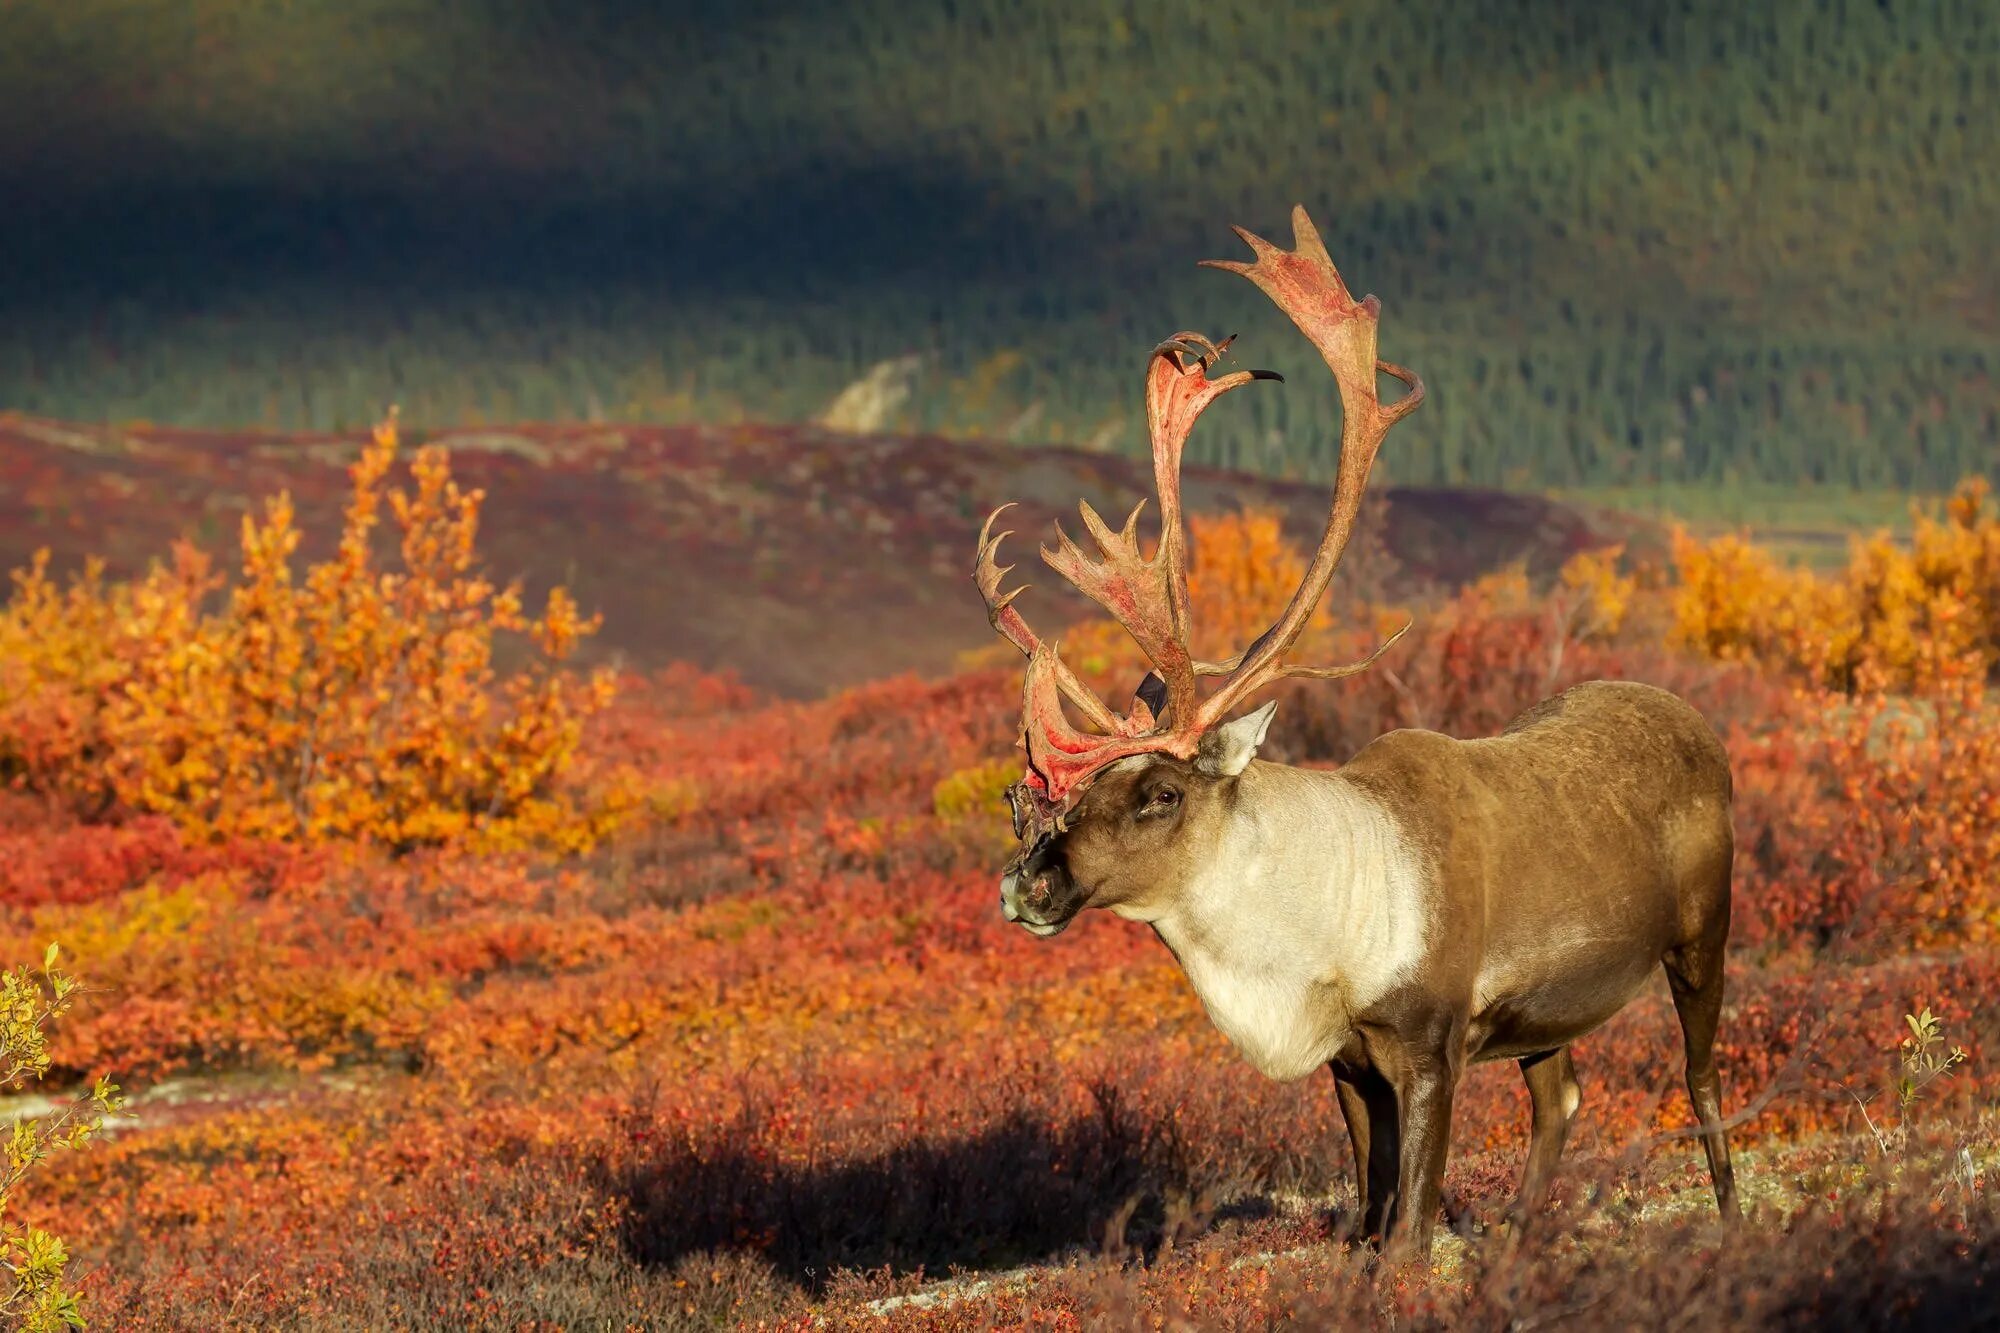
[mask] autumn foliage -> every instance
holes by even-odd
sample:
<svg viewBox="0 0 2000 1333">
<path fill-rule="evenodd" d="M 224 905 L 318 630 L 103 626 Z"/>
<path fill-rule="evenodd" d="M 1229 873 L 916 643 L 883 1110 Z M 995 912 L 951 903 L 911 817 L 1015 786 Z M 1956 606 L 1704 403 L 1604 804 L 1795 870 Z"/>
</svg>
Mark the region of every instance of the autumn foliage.
<svg viewBox="0 0 2000 1333">
<path fill-rule="evenodd" d="M 1830 1320 L 1856 1292 L 1885 1309 L 1951 1309 L 2000 1270 L 1999 1144 L 1972 1108 L 2000 1093 L 2000 729 L 1977 673 L 1941 670 L 1920 694 L 1801 672 L 1782 644 L 1726 652 L 1668 648 L 1697 565 L 1675 583 L 1637 578 L 1613 553 L 1584 553 L 1542 587 L 1516 569 L 1420 601 L 1342 607 L 1315 625 L 1308 647 L 1349 661 L 1413 620 L 1375 672 L 1280 691 L 1272 758 L 1333 767 L 1381 731 L 1408 725 L 1487 735 L 1543 696 L 1581 680 L 1623 676 L 1674 688 L 1723 735 L 1734 763 L 1738 852 L 1728 1001 L 1718 1043 L 1753 1222 L 1732 1235 L 1711 1225 L 1680 1086 L 1680 1036 L 1663 984 L 1578 1045 L 1583 1106 L 1553 1214 L 1524 1231 L 1496 1226 L 1521 1168 L 1528 1114 L 1511 1068 L 1481 1066 L 1458 1094 L 1449 1194 L 1465 1225 L 1492 1224 L 1431 1272 L 1372 1267 L 1341 1230 L 1352 1197 L 1336 1095 L 1329 1081 L 1247 1078 L 1171 960 L 1146 931 L 1098 913 L 1040 942 L 1001 921 L 993 888 L 1008 836 L 1000 789 L 1017 773 L 1018 664 L 973 667 L 938 681 L 905 677 L 805 703 L 679 666 L 615 694 L 557 680 L 550 629 L 536 667 L 512 688 L 481 645 L 506 595 L 411 594 L 470 581 L 469 497 L 451 498 L 441 459 L 401 507 L 384 502 L 407 533 L 394 575 L 348 545 L 292 583 L 248 555 L 228 602 L 195 605 L 177 641 L 225 645 L 249 662 L 314 660 L 315 645 L 366 609 L 444 628 L 422 637 L 377 627 L 352 645 L 354 679 L 380 680 L 389 647 L 424 664 L 422 680 L 481 683 L 484 711 L 440 685 L 375 764 L 344 719 L 314 812 L 365 791 L 375 804 L 349 822 L 284 822 L 287 749 L 151 704 L 192 747 L 242 755 L 243 786 L 198 805 L 189 788 L 58 781 L 111 761 L 131 735 L 111 689 L 84 680 L 169 686 L 124 628 L 148 615 L 138 589 L 173 588 L 182 566 L 128 589 L 27 576 L 7 623 L 75 601 L 101 642 L 61 634 L 36 666 L 39 695 L 10 678 L 0 813 L 0 957 L 37 957 L 56 938 L 102 990 L 66 1018 L 52 1080 L 112 1076 L 139 1088 L 133 1127 L 50 1165 L 19 1205 L 100 1267 L 90 1298 L 107 1328 L 328 1326 L 552 1329 L 764 1323 L 769 1327 L 1653 1323 L 1659 1311 Z M 1220 638 L 1269 623 L 1290 587 L 1297 550 L 1255 514 L 1195 528 L 1194 600 Z M 519 736 L 549 784 L 485 822 L 449 823 L 467 802 L 428 748 Z M 1927 1008 L 1968 1057 L 1918 1098 L 1900 1105 L 1902 1015 Z M 241 707 L 296 742 L 303 698 L 247 666 Z M 1130 686 L 1122 650 L 1073 630 L 1070 658 Z M 628 814 L 608 830 L 600 819 L 604 775 L 623 769 Z M 250 526 L 256 552 L 290 548 L 273 514 Z M 410 547 L 411 525 L 466 544 Z"/>
<path fill-rule="evenodd" d="M 397 848 L 444 843 L 590 845 L 617 814 L 617 801 L 567 785 L 586 722 L 608 704 L 613 683 L 606 673 L 579 682 L 561 664 L 595 627 L 557 587 L 538 618 L 525 613 L 519 587 L 496 587 L 475 570 L 480 493 L 460 490 L 441 451 L 420 450 L 411 467 L 411 490 L 387 487 L 398 442 L 393 418 L 379 427 L 350 470 L 353 491 L 335 554 L 298 571 L 299 534 L 287 494 L 242 520 L 239 569 L 233 580 L 217 575 L 207 555 L 184 542 L 137 582 L 109 585 L 96 564 L 59 587 L 42 557 L 14 575 L 13 597 L 0 615 L 0 780 L 94 818 L 115 809 L 162 814 L 196 836 L 318 841 L 365 840 Z M 503 675 L 494 663 L 500 635 L 525 639 L 527 662 Z M 399 535 L 393 567 L 378 566 L 374 538 L 387 516 Z"/>
<path fill-rule="evenodd" d="M 1679 582 L 1674 597 L 1674 641 L 1720 659 L 1765 662 L 1794 672 L 1814 683 L 1837 689 L 1928 689 L 1961 675 L 1991 676 L 2000 665 L 2000 521 L 1983 478 L 1964 483 L 1937 516 L 1918 511 L 1907 549 L 1882 532 L 1853 542 L 1848 566 L 1841 576 L 1827 579 L 1802 568 L 1787 568 L 1744 537 L 1728 535 L 1705 543 L 1677 532 L 1673 549 Z"/>
<path fill-rule="evenodd" d="M 84 1325 L 80 1299 L 70 1288 L 68 1251 L 61 1237 L 39 1227 L 16 1225 L 6 1212 L 20 1184 L 55 1151 L 82 1149 L 122 1107 L 123 1097 L 109 1079 L 99 1078 L 86 1094 L 48 1116 L 31 1109 L 16 1116 L 0 1167 L 0 1318 L 21 1333 L 55 1333 Z M 69 1012 L 78 996 L 79 984 L 59 967 L 60 946 L 50 944 L 37 971 L 23 965 L 0 972 L 0 1093 L 17 1092 L 46 1075 L 52 1064 L 47 1032 Z"/>
</svg>

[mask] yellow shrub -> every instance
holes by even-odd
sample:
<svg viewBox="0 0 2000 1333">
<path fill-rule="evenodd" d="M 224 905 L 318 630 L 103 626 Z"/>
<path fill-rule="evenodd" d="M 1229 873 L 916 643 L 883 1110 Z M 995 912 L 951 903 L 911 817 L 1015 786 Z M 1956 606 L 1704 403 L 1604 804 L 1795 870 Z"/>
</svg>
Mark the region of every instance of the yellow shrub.
<svg viewBox="0 0 2000 1333">
<path fill-rule="evenodd" d="M 1621 544 L 1598 550 L 1579 553 L 1569 558 L 1559 570 L 1558 581 L 1574 617 L 1575 631 L 1579 637 L 1615 636 L 1623 625 L 1636 591 L 1637 579 L 1620 573 L 1618 566 L 1624 550 Z"/>
<path fill-rule="evenodd" d="M 1823 683 L 1844 686 L 1860 629 L 1847 588 L 1815 578 L 1809 570 L 1784 568 L 1767 551 L 1741 536 L 1727 535 L 1703 544 L 1677 528 L 1671 537 L 1678 580 L 1671 593 L 1674 642 L 1719 660 L 1761 662 L 1792 667 Z"/>
<path fill-rule="evenodd" d="M 933 789 L 933 811 L 939 818 L 950 821 L 971 818 L 992 819 L 998 811 L 1005 810 L 1005 790 L 1021 775 L 1019 759 L 1006 759 L 982 764 L 954 772 L 939 781 Z"/>
<path fill-rule="evenodd" d="M 1967 672 L 1987 675 L 2000 660 L 2000 518 L 1989 508 L 1987 484 L 1977 478 L 1961 485 L 1939 519 L 1919 512 L 1908 550 L 1881 533 L 1854 543 L 1846 571 L 1833 579 L 1779 566 L 1769 554 L 1741 537 L 1727 536 L 1703 543 L 1676 530 L 1673 551 L 1679 580 L 1673 591 L 1675 637 L 1680 643 L 1717 659 L 1760 661 L 1789 668 L 1832 688 L 1927 689 Z"/>
<path fill-rule="evenodd" d="M 413 491 L 384 490 L 398 444 L 393 419 L 383 424 L 350 471 L 353 489 L 337 553 L 297 575 L 292 558 L 300 539 L 288 494 L 242 522 L 240 573 L 215 611 L 206 605 L 222 584 L 202 555 L 183 545 L 136 584 L 107 588 L 95 566 L 61 593 L 48 581 L 45 556 L 15 576 L 16 594 L 0 617 L 0 720 L 30 739 L 0 743 L 0 777 L 70 800 L 111 800 L 167 815 L 195 833 L 293 839 L 361 838 L 400 847 L 437 843 L 589 845 L 619 811 L 581 798 L 559 780 L 575 758 L 584 723 L 611 699 L 609 673 L 578 682 L 560 665 L 594 628 L 563 589 L 553 590 L 539 619 L 524 614 L 519 587 L 497 588 L 472 571 L 481 493 L 459 489 L 441 450 L 420 450 L 412 464 Z M 401 535 L 399 569 L 377 569 L 370 548 L 385 499 Z M 492 664 L 496 634 L 522 634 L 534 648 L 528 666 L 502 679 Z"/>
<path fill-rule="evenodd" d="M 125 1098 L 114 1083 L 100 1077 L 92 1088 L 54 1115 L 15 1117 L 0 1168 L 0 1320 L 23 1333 L 53 1333 L 85 1326 L 79 1297 L 67 1284 L 68 1253 L 63 1240 L 40 1228 L 15 1223 L 5 1215 L 19 1184 L 57 1148 L 81 1149 L 99 1132 L 106 1118 L 123 1113 Z M 22 965 L 0 973 L 0 1092 L 19 1092 L 30 1079 L 40 1080 L 52 1066 L 46 1038 L 72 1007 L 79 988 L 75 980 L 57 966 L 60 951 L 51 943 L 38 972 Z"/>
</svg>

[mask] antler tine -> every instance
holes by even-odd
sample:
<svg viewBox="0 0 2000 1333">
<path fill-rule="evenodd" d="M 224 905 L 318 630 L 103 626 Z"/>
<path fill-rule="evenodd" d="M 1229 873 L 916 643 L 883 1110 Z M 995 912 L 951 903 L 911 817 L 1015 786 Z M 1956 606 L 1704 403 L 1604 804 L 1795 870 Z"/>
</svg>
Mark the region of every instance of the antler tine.
<svg viewBox="0 0 2000 1333">
<path fill-rule="evenodd" d="M 1026 584 L 1003 594 L 1000 590 L 1002 579 L 1015 567 L 998 565 L 997 548 L 1012 530 L 992 534 L 993 524 L 1006 509 L 1013 507 L 1011 501 L 990 513 L 980 532 L 974 579 L 988 608 L 989 620 L 994 629 L 1032 660 L 1044 644 L 1011 603 L 1026 589 Z M 1118 716 L 1050 650 L 1048 673 L 1063 697 L 1069 699 L 1092 724 L 1110 732 L 1120 728 Z"/>
<path fill-rule="evenodd" d="M 1364 658 L 1346 665 L 1331 667 L 1319 667 L 1287 665 L 1282 672 L 1284 678 L 1329 680 L 1346 678 L 1365 671 L 1387 652 L 1413 626 L 1413 621 L 1406 621 Z"/>
<path fill-rule="evenodd" d="M 1000 581 L 1016 567 L 997 565 L 997 550 L 1001 541 L 1014 533 L 1010 528 L 994 536 L 991 531 L 993 524 L 1004 511 L 1015 506 L 1013 501 L 997 507 L 987 518 L 980 529 L 974 577 L 989 610 L 989 619 L 995 629 L 1010 639 L 1028 655 L 1032 655 L 1033 646 L 1022 642 L 1002 619 L 1002 614 L 1028 585 L 1022 585 L 1003 595 L 999 591 Z M 1013 619 L 1013 624 L 1030 638 L 1034 637 L 1017 615 Z"/>
<path fill-rule="evenodd" d="M 1175 619 L 1163 560 L 1147 560 L 1139 549 L 1138 524 L 1143 502 L 1131 512 L 1121 530 L 1114 533 L 1087 501 L 1079 503 L 1079 512 L 1102 557 L 1091 560 L 1057 523 L 1057 548 L 1042 548 L 1042 560 L 1079 590 L 1110 613 L 1135 641 L 1167 685 L 1167 709 L 1180 706 L 1182 719 L 1192 715 L 1194 676 L 1185 637 Z"/>
<path fill-rule="evenodd" d="M 1231 231 L 1251 248 L 1257 257 L 1256 262 L 1260 264 L 1283 254 L 1278 248 L 1243 226 L 1232 224 Z M 1203 266 L 1214 267 L 1247 274 L 1255 265 L 1239 261 L 1208 260 L 1197 262 Z M 1295 236 L 1299 212 L 1303 211 L 1301 205 L 1294 215 Z M 1317 240 L 1316 229 L 1312 235 Z"/>
<path fill-rule="evenodd" d="M 1118 534 L 1113 534 L 1088 500 L 1079 500 L 1079 513 L 1100 551 L 1108 554 L 1120 545 L 1137 549 L 1137 525 L 1146 503 L 1143 498 L 1134 506 Z"/>
<path fill-rule="evenodd" d="M 1294 249 L 1286 252 L 1240 227 L 1234 229 L 1257 256 L 1254 262 L 1207 260 L 1202 265 L 1245 275 L 1279 306 L 1315 346 L 1334 375 L 1342 404 L 1342 442 L 1335 491 L 1325 531 L 1304 578 L 1278 621 L 1232 663 L 1202 666 L 1202 674 L 1227 674 L 1230 679 L 1201 707 L 1199 725 L 1213 725 L 1257 687 L 1287 677 L 1337 678 L 1364 669 L 1390 645 L 1385 643 L 1361 663 L 1335 668 L 1293 666 L 1281 660 L 1324 595 L 1353 532 L 1372 465 L 1388 430 L 1422 401 L 1425 386 L 1412 371 L 1377 358 L 1376 337 L 1380 303 L 1372 294 L 1357 302 L 1341 278 L 1302 204 L 1293 210 Z M 1404 382 L 1410 391 L 1393 404 L 1383 407 L 1375 384 L 1378 370 Z"/>
</svg>

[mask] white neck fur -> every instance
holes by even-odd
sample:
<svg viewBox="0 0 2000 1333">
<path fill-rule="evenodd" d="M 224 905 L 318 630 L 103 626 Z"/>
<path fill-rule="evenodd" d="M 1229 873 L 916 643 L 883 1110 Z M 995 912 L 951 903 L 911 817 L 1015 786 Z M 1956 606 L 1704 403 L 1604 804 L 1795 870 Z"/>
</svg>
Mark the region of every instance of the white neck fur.
<svg viewBox="0 0 2000 1333">
<path fill-rule="evenodd" d="M 1255 762 L 1244 772 L 1229 826 L 1173 906 L 1150 922 L 1181 964 L 1214 1023 L 1258 1071 L 1285 1082 L 1303 1077 L 1333 1057 L 1350 1035 L 1351 1017 L 1393 987 L 1416 962 L 1423 944 L 1425 869 L 1386 810 L 1336 774 Z"/>
</svg>

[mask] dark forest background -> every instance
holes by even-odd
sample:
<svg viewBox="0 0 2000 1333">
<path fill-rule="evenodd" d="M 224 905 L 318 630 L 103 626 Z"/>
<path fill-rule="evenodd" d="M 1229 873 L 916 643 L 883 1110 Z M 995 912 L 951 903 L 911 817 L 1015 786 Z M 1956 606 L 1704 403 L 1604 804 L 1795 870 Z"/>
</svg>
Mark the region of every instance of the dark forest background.
<svg viewBox="0 0 2000 1333">
<path fill-rule="evenodd" d="M 83 420 L 290 428 L 354 427 L 395 399 L 410 422 L 801 420 L 878 362 L 906 356 L 914 380 L 897 428 L 1139 450 L 1139 370 L 1152 342 L 1181 327 L 1241 333 L 1240 359 L 1288 373 L 1286 390 L 1237 396 L 1203 422 L 1198 459 L 1293 475 L 1322 475 L 1334 440 L 1334 399 L 1312 353 L 1250 286 L 1193 262 L 1239 254 L 1231 221 L 1283 239 L 1290 204 L 1307 204 L 1355 288 L 1384 298 L 1384 354 L 1421 370 L 1434 399 L 1383 462 L 1396 481 L 1552 487 L 1800 485 L 1928 491 L 1997 467 L 2000 9 L 1986 3 L 1488 2 L 1219 5 L 1178 0 L 717 0 L 704 6 L 585 0 L 0 0 L 0 407 Z"/>
</svg>

